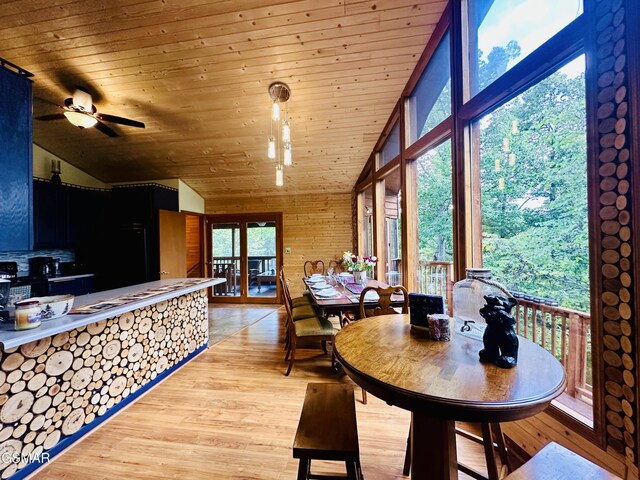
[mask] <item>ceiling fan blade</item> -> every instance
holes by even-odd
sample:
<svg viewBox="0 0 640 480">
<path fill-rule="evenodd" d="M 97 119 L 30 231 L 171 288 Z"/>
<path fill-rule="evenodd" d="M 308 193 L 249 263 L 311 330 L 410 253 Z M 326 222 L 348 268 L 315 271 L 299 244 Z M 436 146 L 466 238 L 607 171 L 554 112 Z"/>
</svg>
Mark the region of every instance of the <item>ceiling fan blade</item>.
<svg viewBox="0 0 640 480">
<path fill-rule="evenodd" d="M 47 115 L 36 117 L 35 118 L 36 120 L 45 121 L 49 121 L 54 120 L 63 119 L 66 117 L 62 114 L 49 114 L 51 115 Z"/>
<path fill-rule="evenodd" d="M 35 96 L 33 98 L 34 102 L 38 102 L 50 105 L 63 109 L 65 107 L 63 107 L 57 103 L 54 102 L 41 97 Z"/>
<path fill-rule="evenodd" d="M 118 137 L 119 135 L 112 129 L 106 125 L 99 121 L 98 122 L 95 126 L 96 129 L 102 133 L 111 137 Z"/>
<path fill-rule="evenodd" d="M 141 128 L 145 128 L 145 124 L 141 122 L 117 116 L 101 113 L 95 115 L 98 119 L 112 123 Z"/>
</svg>

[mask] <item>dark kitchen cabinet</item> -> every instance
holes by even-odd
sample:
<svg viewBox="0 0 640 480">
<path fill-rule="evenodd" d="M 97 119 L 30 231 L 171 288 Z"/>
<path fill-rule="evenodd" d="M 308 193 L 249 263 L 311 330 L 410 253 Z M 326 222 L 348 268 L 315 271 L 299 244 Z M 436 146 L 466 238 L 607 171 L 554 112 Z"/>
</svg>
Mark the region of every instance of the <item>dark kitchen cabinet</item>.
<svg viewBox="0 0 640 480">
<path fill-rule="evenodd" d="M 75 278 L 53 279 L 48 282 L 49 286 L 49 295 L 61 295 L 72 294 L 76 296 L 88 294 L 94 292 L 94 278 L 92 274 L 91 276 L 84 276 L 79 278 Z"/>
<path fill-rule="evenodd" d="M 31 249 L 32 239 L 32 82 L 24 76 L 0 65 L 0 251 L 27 250 Z"/>
<path fill-rule="evenodd" d="M 34 180 L 33 185 L 34 217 L 34 249 L 61 248 L 69 248 L 69 187 L 44 181 Z"/>
<path fill-rule="evenodd" d="M 118 271 L 112 274 L 112 288 L 156 280 L 160 279 L 159 250 L 159 210 L 178 211 L 178 190 L 150 183 L 149 185 L 135 185 L 114 187 L 112 191 L 112 215 L 114 222 L 110 237 L 110 250 L 113 254 L 112 265 L 118 265 Z"/>
<path fill-rule="evenodd" d="M 109 221 L 107 211 L 109 200 L 110 192 L 106 191 L 56 184 L 41 180 L 34 180 L 33 185 L 34 209 L 34 248 L 39 249 L 61 248 L 68 249 L 82 249 L 85 245 L 94 243 L 103 235 Z"/>
</svg>

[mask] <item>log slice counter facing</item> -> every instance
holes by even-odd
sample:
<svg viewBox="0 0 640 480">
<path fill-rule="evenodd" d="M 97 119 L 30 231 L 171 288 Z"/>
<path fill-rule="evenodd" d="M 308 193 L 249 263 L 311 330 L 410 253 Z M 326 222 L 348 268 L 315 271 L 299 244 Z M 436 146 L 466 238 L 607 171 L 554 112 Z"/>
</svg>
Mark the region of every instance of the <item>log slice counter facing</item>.
<svg viewBox="0 0 640 480">
<path fill-rule="evenodd" d="M 146 391 L 203 350 L 208 344 L 207 288 L 224 280 L 212 279 L 92 314 L 71 315 L 45 322 L 36 329 L 18 332 L 6 329 L 0 330 L 0 478 L 23 478 Z M 82 305 L 180 282 L 175 279 L 155 282 L 78 297 L 74 304 Z"/>
</svg>

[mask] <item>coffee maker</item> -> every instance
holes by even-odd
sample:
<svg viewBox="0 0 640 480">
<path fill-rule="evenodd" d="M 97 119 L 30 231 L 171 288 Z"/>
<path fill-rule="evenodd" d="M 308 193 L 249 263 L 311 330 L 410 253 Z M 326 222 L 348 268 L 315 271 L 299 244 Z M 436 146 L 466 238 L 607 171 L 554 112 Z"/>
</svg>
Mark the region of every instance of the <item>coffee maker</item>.
<svg viewBox="0 0 640 480">
<path fill-rule="evenodd" d="M 35 257 L 29 258 L 29 276 L 35 278 L 43 278 L 54 277 L 56 273 L 55 268 L 55 263 L 53 257 L 45 256 L 40 257 Z"/>
</svg>

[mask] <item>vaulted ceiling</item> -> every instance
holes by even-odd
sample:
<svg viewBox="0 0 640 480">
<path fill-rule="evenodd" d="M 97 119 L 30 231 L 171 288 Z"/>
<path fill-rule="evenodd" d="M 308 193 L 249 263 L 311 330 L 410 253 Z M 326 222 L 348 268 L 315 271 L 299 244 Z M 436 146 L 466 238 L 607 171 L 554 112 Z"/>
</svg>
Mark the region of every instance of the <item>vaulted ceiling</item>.
<svg viewBox="0 0 640 480">
<path fill-rule="evenodd" d="M 54 104 L 62 104 L 77 84 L 92 93 L 97 111 L 144 121 L 147 129 L 111 125 L 120 137 L 109 138 L 94 129 L 80 130 L 64 120 L 50 122 L 34 121 L 33 142 L 106 182 L 181 178 L 207 199 L 219 197 L 350 191 L 447 3 L 443 0 L 81 0 L 5 0 L 0 6 L 0 56 L 34 73 L 34 116 L 59 113 Z M 291 116 L 294 166 L 285 170 L 285 187 L 275 188 L 275 164 L 266 157 L 266 142 L 270 128 L 268 87 L 275 79 L 289 83 L 293 93 L 288 108 Z"/>
</svg>

